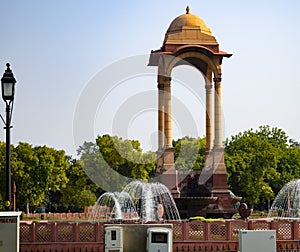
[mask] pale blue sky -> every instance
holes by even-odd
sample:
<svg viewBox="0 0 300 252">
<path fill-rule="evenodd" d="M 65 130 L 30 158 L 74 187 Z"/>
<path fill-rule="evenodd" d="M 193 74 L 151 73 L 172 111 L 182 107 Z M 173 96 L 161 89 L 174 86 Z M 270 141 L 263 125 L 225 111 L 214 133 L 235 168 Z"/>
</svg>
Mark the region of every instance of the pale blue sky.
<svg viewBox="0 0 300 252">
<path fill-rule="evenodd" d="M 185 12 L 186 5 L 190 6 L 192 13 L 202 18 L 216 37 L 222 50 L 233 53 L 232 58 L 223 60 L 223 87 L 224 137 L 228 137 L 241 131 L 267 124 L 271 126 L 282 128 L 290 137 L 300 142 L 300 117 L 299 113 L 300 103 L 300 81 L 298 74 L 300 51 L 299 46 L 300 2 L 293 0 L 255 0 L 251 1 L 223 0 L 202 1 L 190 0 L 114 1 L 84 0 L 44 1 L 32 0 L 20 1 L 14 0 L 8 1 L 0 0 L 1 7 L 0 24 L 0 75 L 5 71 L 5 62 L 10 62 L 17 81 L 15 105 L 13 116 L 12 143 L 23 141 L 36 145 L 46 145 L 64 150 L 73 156 L 76 152 L 73 143 L 73 115 L 81 93 L 94 75 L 111 64 L 127 57 L 149 53 L 153 49 L 158 49 L 162 44 L 165 32 L 173 19 Z M 156 130 L 156 114 L 151 112 L 148 118 L 140 117 L 128 131 L 129 137 L 144 138 Z M 173 91 L 181 101 L 189 100 L 184 92 L 174 86 Z M 98 134 L 106 133 L 106 129 L 101 127 L 101 119 L 95 118 Z M 152 85 L 147 84 L 146 90 L 156 90 L 155 77 Z M 174 139 L 181 136 L 174 125 Z M 4 116 L 4 102 L 0 102 L 0 111 Z M 145 149 L 149 148 L 147 140 L 141 139 Z M 112 99 L 116 109 L 120 106 L 117 99 Z M 0 139 L 4 141 L 4 129 L 0 133 Z M 200 131 L 200 137 L 205 133 Z M 154 120 L 149 121 L 152 115 Z"/>
</svg>

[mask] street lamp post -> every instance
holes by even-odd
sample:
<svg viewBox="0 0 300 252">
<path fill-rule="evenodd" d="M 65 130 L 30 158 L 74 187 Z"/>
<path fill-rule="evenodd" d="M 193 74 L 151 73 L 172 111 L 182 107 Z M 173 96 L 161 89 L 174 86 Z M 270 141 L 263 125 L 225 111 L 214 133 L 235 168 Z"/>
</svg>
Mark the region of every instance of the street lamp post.
<svg viewBox="0 0 300 252">
<path fill-rule="evenodd" d="M 5 125 L 6 135 L 6 187 L 5 206 L 5 210 L 10 212 L 11 208 L 11 198 L 12 200 L 11 191 L 11 165 L 10 142 L 10 135 L 11 121 L 11 117 L 13 106 L 15 86 L 16 81 L 13 74 L 9 63 L 6 64 L 7 68 L 5 71 L 1 80 L 2 97 L 6 104 L 6 118 L 5 122 L 2 116 L 1 117 Z"/>
</svg>

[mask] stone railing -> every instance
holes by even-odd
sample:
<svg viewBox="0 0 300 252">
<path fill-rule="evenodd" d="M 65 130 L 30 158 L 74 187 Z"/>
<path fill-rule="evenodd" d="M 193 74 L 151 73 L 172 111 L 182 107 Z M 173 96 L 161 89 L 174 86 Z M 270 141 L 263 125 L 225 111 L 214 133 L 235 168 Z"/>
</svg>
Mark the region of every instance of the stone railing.
<svg viewBox="0 0 300 252">
<path fill-rule="evenodd" d="M 228 220 L 224 221 L 204 222 L 197 221 L 187 222 L 167 222 L 173 225 L 173 251 L 196 251 L 238 251 L 239 230 L 276 230 L 277 246 L 277 251 L 297 251 L 299 248 L 298 242 L 300 238 L 300 221 L 295 221 L 281 220 L 277 221 L 261 220 L 250 220 L 246 221 L 240 220 Z M 22 222 L 20 226 L 20 238 L 21 252 L 35 252 L 39 251 L 48 252 L 57 252 L 68 251 L 72 252 L 83 251 L 89 252 L 104 251 L 104 227 L 104 223 L 76 222 L 39 222 L 26 223 Z"/>
<path fill-rule="evenodd" d="M 89 217 L 89 213 L 83 212 L 81 213 L 34 213 L 24 214 L 24 217 L 29 218 L 36 219 L 40 219 L 43 214 L 45 217 L 45 219 L 50 219 L 55 220 L 55 219 L 59 220 L 68 219 L 78 219 L 82 218 L 83 219 L 88 219 Z"/>
</svg>

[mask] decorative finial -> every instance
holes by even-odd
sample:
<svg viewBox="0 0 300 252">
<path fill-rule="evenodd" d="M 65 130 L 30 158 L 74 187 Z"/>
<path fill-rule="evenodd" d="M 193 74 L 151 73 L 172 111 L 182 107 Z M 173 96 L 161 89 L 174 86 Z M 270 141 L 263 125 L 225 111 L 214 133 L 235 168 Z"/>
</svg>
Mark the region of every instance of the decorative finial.
<svg viewBox="0 0 300 252">
<path fill-rule="evenodd" d="M 188 5 L 186 8 L 186 14 L 190 14 L 190 7 Z"/>
<path fill-rule="evenodd" d="M 10 68 L 10 64 L 8 63 L 6 63 L 7 70 L 11 69 Z"/>
</svg>

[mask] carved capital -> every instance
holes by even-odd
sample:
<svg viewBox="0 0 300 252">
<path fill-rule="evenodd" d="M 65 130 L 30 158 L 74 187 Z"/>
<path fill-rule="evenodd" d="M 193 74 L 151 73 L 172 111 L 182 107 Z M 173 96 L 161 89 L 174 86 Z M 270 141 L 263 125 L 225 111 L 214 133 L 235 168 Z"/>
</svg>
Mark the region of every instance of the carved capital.
<svg viewBox="0 0 300 252">
<path fill-rule="evenodd" d="M 172 77 L 171 79 L 171 77 L 164 76 L 164 81 L 167 82 L 171 82 Z"/>
<path fill-rule="evenodd" d="M 169 77 L 162 75 L 158 75 L 157 77 L 157 81 L 158 83 L 157 88 L 161 90 L 164 90 L 164 87 L 170 87 L 171 79 L 171 77 Z"/>
<path fill-rule="evenodd" d="M 212 84 L 206 84 L 205 86 L 206 90 L 211 90 L 213 86 Z"/>
<path fill-rule="evenodd" d="M 213 81 L 216 83 L 220 83 L 222 80 L 222 78 L 220 77 L 217 77 L 213 78 Z"/>
</svg>

